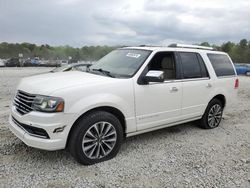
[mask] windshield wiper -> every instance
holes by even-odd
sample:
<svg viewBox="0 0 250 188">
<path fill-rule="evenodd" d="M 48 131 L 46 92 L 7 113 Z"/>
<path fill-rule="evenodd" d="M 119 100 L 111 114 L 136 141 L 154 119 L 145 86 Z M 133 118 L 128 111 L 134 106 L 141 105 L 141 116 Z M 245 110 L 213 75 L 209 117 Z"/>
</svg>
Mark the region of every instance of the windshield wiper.
<svg viewBox="0 0 250 188">
<path fill-rule="evenodd" d="M 114 78 L 115 76 L 110 73 L 109 71 L 101 69 L 101 68 L 97 69 L 90 69 L 93 71 L 101 72 L 103 74 L 110 77 Z"/>
</svg>

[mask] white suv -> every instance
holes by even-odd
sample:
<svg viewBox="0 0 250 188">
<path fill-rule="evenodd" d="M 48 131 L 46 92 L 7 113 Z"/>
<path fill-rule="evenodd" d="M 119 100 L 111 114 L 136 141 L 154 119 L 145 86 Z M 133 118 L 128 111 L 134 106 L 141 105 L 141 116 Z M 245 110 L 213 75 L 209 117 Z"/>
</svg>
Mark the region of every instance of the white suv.
<svg viewBox="0 0 250 188">
<path fill-rule="evenodd" d="M 199 119 L 201 128 L 211 129 L 219 126 L 225 106 L 229 104 L 231 98 L 236 96 L 239 83 L 232 61 L 226 53 L 215 51 L 209 48 L 190 45 L 181 45 L 175 44 L 168 47 L 154 47 L 146 46 L 122 48 L 113 51 L 91 66 L 87 72 L 81 72 L 77 71 L 38 75 L 22 79 L 17 89 L 11 109 L 11 114 L 9 119 L 11 131 L 27 145 L 46 150 L 57 150 L 67 148 L 78 162 L 88 165 L 107 160 L 112 158 L 119 152 L 123 138 Z"/>
</svg>

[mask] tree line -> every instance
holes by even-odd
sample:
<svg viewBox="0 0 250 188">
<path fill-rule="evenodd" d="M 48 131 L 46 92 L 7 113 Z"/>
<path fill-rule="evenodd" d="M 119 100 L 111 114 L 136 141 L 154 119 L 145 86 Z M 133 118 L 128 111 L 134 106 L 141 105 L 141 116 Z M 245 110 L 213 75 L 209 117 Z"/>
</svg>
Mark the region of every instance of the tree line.
<svg viewBox="0 0 250 188">
<path fill-rule="evenodd" d="M 75 48 L 67 45 L 65 46 L 60 46 L 54 47 L 47 44 L 43 45 L 39 45 L 27 43 L 20 43 L 22 44 L 17 43 L 13 44 L 14 43 L 10 43 L 2 42 L 4 43 L 0 43 L 0 58 L 5 59 L 12 58 L 16 58 L 21 54 L 22 54 L 24 59 L 28 58 L 32 58 L 39 57 L 40 59 L 51 60 L 68 60 L 69 58 L 76 61 L 80 60 L 87 61 L 94 61 L 99 59 L 111 51 L 119 47 L 117 46 L 84 46 L 81 48 Z"/>
<path fill-rule="evenodd" d="M 69 46 L 60 46 L 54 47 L 47 44 L 43 45 L 39 45 L 27 43 L 14 43 L 16 44 L 3 42 L 0 45 L 0 58 L 5 59 L 18 57 L 18 54 L 23 54 L 23 58 L 30 58 L 39 57 L 40 59 L 53 60 L 59 59 L 62 60 L 67 60 L 70 58 L 76 61 L 80 60 L 87 61 L 95 61 L 99 59 L 111 51 L 122 46 L 84 46 L 81 48 L 76 48 Z M 221 45 L 214 45 L 207 43 L 209 42 L 204 42 L 198 45 L 209 46 L 214 48 L 217 50 L 227 52 L 235 63 L 250 63 L 250 41 L 245 39 L 241 39 L 238 44 L 230 41 L 226 42 Z"/>
</svg>

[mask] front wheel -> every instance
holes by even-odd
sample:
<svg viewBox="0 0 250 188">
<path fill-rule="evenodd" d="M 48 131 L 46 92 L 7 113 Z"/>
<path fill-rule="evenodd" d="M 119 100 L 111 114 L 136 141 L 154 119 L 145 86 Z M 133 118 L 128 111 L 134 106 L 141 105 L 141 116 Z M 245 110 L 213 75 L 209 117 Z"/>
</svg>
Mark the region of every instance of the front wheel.
<svg viewBox="0 0 250 188">
<path fill-rule="evenodd" d="M 104 111 L 97 111 L 89 114 L 85 116 L 79 120 L 74 128 L 69 141 L 69 149 L 73 157 L 80 163 L 85 165 L 89 165 L 108 160 L 116 156 L 120 148 L 123 138 L 123 130 L 120 122 L 114 115 Z"/>
<path fill-rule="evenodd" d="M 221 101 L 217 99 L 212 99 L 209 103 L 205 111 L 205 112 L 202 117 L 201 121 L 200 126 L 205 129 L 210 129 L 218 127 L 221 121 L 223 113 L 223 106 Z"/>
</svg>

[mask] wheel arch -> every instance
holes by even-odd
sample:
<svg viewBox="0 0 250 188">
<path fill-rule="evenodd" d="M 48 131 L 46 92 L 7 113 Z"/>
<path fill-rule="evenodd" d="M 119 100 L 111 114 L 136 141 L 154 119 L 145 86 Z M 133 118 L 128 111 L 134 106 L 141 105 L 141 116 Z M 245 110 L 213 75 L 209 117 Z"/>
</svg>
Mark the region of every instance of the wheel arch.
<svg viewBox="0 0 250 188">
<path fill-rule="evenodd" d="M 121 124 L 123 129 L 124 139 L 126 136 L 126 131 L 127 127 L 126 126 L 126 122 L 124 114 L 118 109 L 114 107 L 110 106 L 99 106 L 101 107 L 96 107 L 89 110 L 80 115 L 74 122 L 68 134 L 66 144 L 66 149 L 68 145 L 68 143 L 69 141 L 75 126 L 76 126 L 77 122 L 79 122 L 82 117 L 86 116 L 86 115 L 95 111 L 103 111 L 108 112 L 112 114 L 116 117 L 117 117 Z"/>
<path fill-rule="evenodd" d="M 218 94 L 212 98 L 209 102 L 214 99 L 217 99 L 221 101 L 223 106 L 223 109 L 226 105 L 226 97 L 222 94 Z"/>
</svg>

